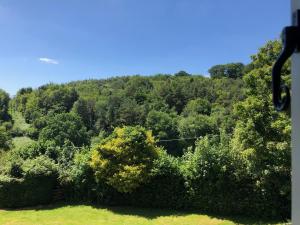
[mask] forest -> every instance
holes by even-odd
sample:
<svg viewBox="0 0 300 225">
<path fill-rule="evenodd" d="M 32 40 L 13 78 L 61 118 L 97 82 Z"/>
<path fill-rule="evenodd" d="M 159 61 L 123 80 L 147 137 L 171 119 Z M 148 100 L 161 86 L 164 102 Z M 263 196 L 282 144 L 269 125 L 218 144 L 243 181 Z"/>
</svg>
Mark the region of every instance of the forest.
<svg viewBox="0 0 300 225">
<path fill-rule="evenodd" d="M 214 66 L 209 69 L 210 77 L 180 71 L 174 74 L 158 74 L 151 76 L 134 75 L 95 80 L 76 81 L 63 84 L 46 84 L 37 88 L 25 87 L 19 90 L 15 96 L 10 96 L 4 90 L 0 90 L 0 208 L 15 208 L 39 205 L 62 201 L 69 202 L 86 202 L 103 205 L 132 206 L 151 208 L 186 209 L 197 210 L 225 215 L 236 215 L 286 219 L 291 218 L 291 119 L 289 111 L 280 113 L 274 109 L 271 97 L 271 75 L 272 66 L 281 49 L 281 43 L 276 40 L 270 41 L 260 48 L 247 65 L 237 62 Z M 285 83 L 290 85 L 290 62 L 283 69 Z"/>
</svg>

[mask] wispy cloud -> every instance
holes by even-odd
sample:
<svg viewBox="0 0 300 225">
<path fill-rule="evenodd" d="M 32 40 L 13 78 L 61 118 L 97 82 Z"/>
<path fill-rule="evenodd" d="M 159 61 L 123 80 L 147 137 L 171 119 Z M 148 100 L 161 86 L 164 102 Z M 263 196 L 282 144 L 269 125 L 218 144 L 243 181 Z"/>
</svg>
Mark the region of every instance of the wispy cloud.
<svg viewBox="0 0 300 225">
<path fill-rule="evenodd" d="M 51 64 L 55 64 L 55 65 L 60 63 L 57 61 L 57 60 L 49 58 L 43 57 L 42 57 L 38 59 L 39 61 L 44 63 Z"/>
</svg>

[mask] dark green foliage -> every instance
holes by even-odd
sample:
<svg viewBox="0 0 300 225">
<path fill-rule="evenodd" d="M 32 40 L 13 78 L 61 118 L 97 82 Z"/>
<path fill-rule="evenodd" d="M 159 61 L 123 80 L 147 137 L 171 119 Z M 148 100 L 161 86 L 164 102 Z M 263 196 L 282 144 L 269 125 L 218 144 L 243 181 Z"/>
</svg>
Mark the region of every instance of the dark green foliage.
<svg viewBox="0 0 300 225">
<path fill-rule="evenodd" d="M 10 134 L 5 127 L 1 126 L 0 127 L 0 151 L 3 150 L 8 150 L 11 146 L 11 136 Z"/>
<path fill-rule="evenodd" d="M 43 155 L 34 159 L 16 162 L 12 162 L 7 169 L 5 175 L 0 175 L 0 207 L 6 207 L 13 208 L 18 207 L 33 206 L 41 204 L 46 204 L 51 202 L 52 198 L 52 193 L 54 188 L 56 184 L 57 170 L 55 165 L 53 161 Z"/>
<path fill-rule="evenodd" d="M 65 196 L 67 200 L 76 201 L 92 201 L 92 200 L 96 202 L 97 197 L 97 193 L 95 193 L 96 189 L 98 185 L 94 176 L 94 170 L 90 167 L 91 155 L 89 149 L 85 149 L 81 151 L 77 151 L 74 155 L 74 157 L 67 167 L 63 168 L 61 173 L 62 175 L 60 181 L 61 185 L 65 191 Z M 99 194 L 100 195 L 104 194 L 101 191 Z"/>
<path fill-rule="evenodd" d="M 179 113 L 181 113 L 188 100 L 188 97 L 185 92 L 186 92 L 184 85 L 185 83 L 178 82 L 181 77 L 175 77 L 177 78 L 168 80 L 168 82 L 158 86 L 158 91 L 159 96 L 163 98 L 169 107 L 170 109 L 174 109 Z M 182 77 L 183 79 L 186 77 Z"/>
<path fill-rule="evenodd" d="M 8 112 L 9 104 L 10 99 L 9 96 L 6 92 L 1 89 L 0 90 L 0 125 L 1 123 L 1 122 L 10 120 L 11 117 L 10 116 Z"/>
<path fill-rule="evenodd" d="M 63 146 L 66 142 L 70 142 L 76 146 L 81 146 L 89 144 L 89 139 L 85 127 L 80 119 L 77 115 L 70 113 L 64 113 L 62 114 L 57 114 L 52 117 L 48 117 L 46 124 L 47 124 L 41 131 L 39 137 L 39 141 L 44 143 L 51 142 L 58 146 Z"/>
<path fill-rule="evenodd" d="M 52 194 L 55 183 L 55 177 L 40 176 L 42 177 L 34 177 L 29 179 L 17 178 L 13 178 L 0 175 L 0 207 L 5 208 L 17 208 L 21 207 L 34 206 L 42 204 L 49 204 L 52 200 Z"/>
<path fill-rule="evenodd" d="M 128 201 L 133 205 L 144 207 L 162 208 L 166 208 L 179 209 L 186 208 L 187 201 L 186 196 L 187 190 L 185 187 L 185 180 L 181 172 L 180 167 L 180 161 L 179 159 L 162 152 L 158 160 L 155 161 L 151 176 L 150 182 L 146 185 L 142 186 L 138 189 L 132 195 L 128 196 Z"/>
<path fill-rule="evenodd" d="M 211 78 L 221 78 L 223 77 L 237 79 L 235 78 L 240 78 L 243 76 L 244 70 L 244 64 L 240 63 L 230 63 L 228 64 L 220 65 L 216 65 L 210 68 L 209 71 Z"/>
<path fill-rule="evenodd" d="M 88 130 L 93 129 L 95 122 L 95 104 L 94 100 L 79 99 L 74 103 L 72 111 L 76 114 L 79 115 L 84 124 Z"/>
<path fill-rule="evenodd" d="M 30 136 L 36 139 L 40 131 L 45 127 L 47 118 L 56 114 L 68 112 L 72 109 L 75 114 L 79 115 L 84 124 L 93 136 L 97 134 L 102 130 L 111 133 L 115 127 L 126 125 L 140 125 L 144 126 L 149 112 L 153 110 L 170 114 L 174 112 L 181 114 L 186 107 L 185 115 L 194 110 L 199 113 L 206 114 L 210 114 L 210 109 L 214 103 L 221 105 L 230 111 L 234 102 L 242 98 L 241 90 L 243 84 L 241 80 L 218 79 L 214 80 L 200 76 L 190 75 L 180 76 L 184 72 L 180 72 L 177 76 L 165 75 L 160 75 L 149 77 L 136 76 L 113 78 L 106 80 L 92 80 L 75 82 L 65 85 L 56 85 L 50 84 L 42 87 L 36 90 L 28 89 L 19 91 L 17 95 L 12 101 L 12 106 L 21 112 L 28 122 L 32 123 L 32 127 L 27 131 Z M 194 105 L 201 103 L 203 109 L 191 106 L 195 99 Z"/>
<path fill-rule="evenodd" d="M 195 115 L 181 118 L 178 125 L 178 129 L 180 134 L 180 137 L 187 140 L 184 140 L 185 147 L 192 146 L 197 138 L 206 136 L 207 135 L 211 134 L 218 133 L 218 130 L 212 118 L 206 115 L 197 114 Z"/>
<path fill-rule="evenodd" d="M 152 91 L 153 87 L 154 87 L 152 81 L 144 77 L 136 76 L 134 76 L 129 80 L 125 87 L 125 95 L 136 101 L 139 104 L 143 104 L 149 97 L 149 93 Z"/>
<path fill-rule="evenodd" d="M 182 153 L 182 149 L 180 145 L 178 145 L 178 143 L 170 141 L 166 141 L 166 140 L 175 139 L 179 137 L 178 126 L 178 116 L 174 113 L 169 113 L 153 110 L 149 112 L 149 113 L 146 120 L 146 124 L 147 128 L 152 130 L 154 136 L 158 142 L 158 144 L 164 147 L 170 154 L 175 155 L 181 155 Z"/>
<path fill-rule="evenodd" d="M 191 116 L 199 114 L 210 115 L 211 111 L 211 104 L 208 100 L 199 98 L 198 99 L 190 100 L 185 107 L 183 111 L 183 115 L 186 116 Z"/>
<path fill-rule="evenodd" d="M 136 125 L 143 124 L 145 120 L 145 116 L 143 110 L 143 108 L 135 101 L 137 100 L 126 99 L 128 100 L 123 100 L 119 108 L 119 117 L 117 121 L 118 124 L 121 125 Z"/>
<path fill-rule="evenodd" d="M 175 72 L 174 76 L 190 76 L 192 75 L 184 71 L 180 71 L 176 73 Z"/>
<path fill-rule="evenodd" d="M 60 113 L 69 112 L 72 108 L 74 103 L 78 98 L 77 92 L 73 89 L 65 86 L 49 84 L 41 87 L 37 90 L 33 92 L 30 90 L 18 92 L 18 93 L 15 99 L 15 106 L 19 111 L 23 112 L 25 118 L 27 122 L 33 122 L 37 119 L 42 116 L 50 115 Z"/>
</svg>

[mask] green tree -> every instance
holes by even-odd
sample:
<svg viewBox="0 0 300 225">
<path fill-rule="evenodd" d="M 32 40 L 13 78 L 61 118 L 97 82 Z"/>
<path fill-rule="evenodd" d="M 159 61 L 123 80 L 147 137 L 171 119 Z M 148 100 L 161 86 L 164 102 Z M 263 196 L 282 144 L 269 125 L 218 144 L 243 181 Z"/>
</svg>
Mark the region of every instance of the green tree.
<svg viewBox="0 0 300 225">
<path fill-rule="evenodd" d="M 174 76 L 191 76 L 191 74 L 190 74 L 185 71 L 180 71 L 176 73 L 175 72 Z"/>
<path fill-rule="evenodd" d="M 14 109 L 19 111 L 23 113 L 25 113 L 26 108 L 26 104 L 28 99 L 30 95 L 33 91 L 33 89 L 31 88 L 21 88 L 17 93 L 13 100 L 13 103 Z"/>
<path fill-rule="evenodd" d="M 188 102 L 183 111 L 183 115 L 186 116 L 190 116 L 199 114 L 210 115 L 211 111 L 211 105 L 209 101 L 205 99 L 197 98 L 198 99 L 191 100 Z"/>
<path fill-rule="evenodd" d="M 0 127 L 0 151 L 3 150 L 8 150 L 11 146 L 12 142 L 11 144 L 11 137 L 9 133 L 6 129 L 5 127 L 1 126 Z"/>
<path fill-rule="evenodd" d="M 238 118 L 231 143 L 232 149 L 246 166 L 248 173 L 252 176 L 256 183 L 256 189 L 261 194 L 260 198 L 263 198 L 269 204 L 269 208 L 273 208 L 277 212 L 279 211 L 286 215 L 290 210 L 291 161 L 291 149 L 290 145 L 291 127 L 291 121 L 289 113 L 280 113 L 276 112 L 273 106 L 271 96 L 271 75 L 272 66 L 281 49 L 278 41 L 269 42 L 253 57 L 252 68 L 244 78 L 246 85 L 246 99 L 236 104 L 234 108 L 234 115 Z M 289 84 L 290 65 L 288 63 L 283 70 L 283 74 L 287 84 Z"/>
<path fill-rule="evenodd" d="M 200 137 L 203 137 L 209 134 L 217 133 L 217 129 L 214 124 L 212 119 L 208 116 L 199 114 L 200 115 L 195 115 L 181 118 L 178 125 L 178 129 L 180 134 L 180 137 L 186 139 L 185 144 L 186 146 L 190 146 L 194 145 L 195 140 Z"/>
<path fill-rule="evenodd" d="M 211 78 L 220 78 L 224 77 L 236 79 L 236 78 L 240 78 L 243 76 L 244 66 L 245 68 L 244 64 L 240 63 L 228 63 L 230 64 L 216 65 L 214 66 L 209 69 L 209 71 Z"/>
<path fill-rule="evenodd" d="M 179 114 L 181 113 L 187 101 L 186 91 L 184 85 L 184 83 L 182 83 L 178 80 L 186 77 L 176 77 L 176 79 L 168 79 L 167 82 L 164 82 L 159 85 L 158 84 L 157 91 L 156 89 L 158 95 L 167 103 L 170 109 L 174 108 Z"/>
<path fill-rule="evenodd" d="M 10 120 L 10 116 L 8 112 L 9 104 L 10 99 L 9 96 L 6 92 L 1 89 L 0 90 L 0 124 L 2 120 L 3 121 L 7 121 Z"/>
<path fill-rule="evenodd" d="M 119 111 L 118 120 L 118 125 L 139 125 L 144 124 L 145 119 L 143 118 L 145 117 L 143 109 L 135 100 L 129 99 L 125 99 L 121 104 L 118 111 Z"/>
<path fill-rule="evenodd" d="M 87 134 L 86 128 L 81 120 L 79 116 L 71 113 L 65 113 L 61 114 L 58 114 L 47 119 L 47 124 L 41 131 L 39 137 L 39 141 L 44 143 L 51 142 L 59 146 L 63 146 L 68 141 L 72 143 L 76 146 L 80 146 L 89 145 L 89 138 Z"/>
<path fill-rule="evenodd" d="M 26 100 L 26 106 L 24 112 L 24 116 L 27 122 L 32 122 L 41 116 L 49 115 L 68 112 L 72 109 L 74 103 L 78 98 L 78 94 L 75 89 L 70 88 L 62 85 L 61 86 L 52 84 L 48 84 L 41 87 L 37 90 L 29 94 Z"/>
<path fill-rule="evenodd" d="M 89 130 L 90 130 L 94 127 L 95 121 L 95 102 L 92 100 L 88 100 L 80 98 L 75 102 L 73 106 L 72 111 L 73 112 L 79 116 L 87 128 Z"/>
<path fill-rule="evenodd" d="M 143 104 L 147 99 L 149 95 L 149 92 L 152 91 L 153 87 L 153 86 L 152 82 L 148 79 L 144 77 L 138 76 L 134 76 L 132 77 L 131 77 L 126 85 L 125 91 L 125 95 L 129 98 L 133 99 L 139 104 Z"/>
<path fill-rule="evenodd" d="M 158 158 L 159 148 L 156 147 L 154 139 L 151 132 L 139 126 L 133 127 L 128 126 L 121 128 L 116 128 L 113 133 L 98 146 L 94 149 L 91 162 L 91 165 L 99 182 L 104 182 L 113 187 L 120 192 L 125 192 L 123 193 L 131 192 L 144 183 L 148 181 L 153 164 L 153 161 Z"/>
<path fill-rule="evenodd" d="M 152 130 L 153 134 L 158 141 L 160 145 L 164 147 L 168 152 L 169 153 L 175 155 L 179 155 L 182 151 L 181 147 L 178 143 L 170 141 L 164 141 L 166 140 L 175 139 L 179 137 L 178 126 L 178 116 L 174 113 L 169 113 L 152 110 L 149 113 L 146 120 L 146 124 L 147 128 Z"/>
</svg>

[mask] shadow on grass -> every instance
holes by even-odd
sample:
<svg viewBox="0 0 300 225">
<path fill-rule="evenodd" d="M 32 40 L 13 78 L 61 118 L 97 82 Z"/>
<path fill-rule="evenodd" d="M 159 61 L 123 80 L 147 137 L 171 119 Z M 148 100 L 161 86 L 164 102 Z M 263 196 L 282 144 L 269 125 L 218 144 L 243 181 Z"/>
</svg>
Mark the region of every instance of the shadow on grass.
<svg viewBox="0 0 300 225">
<path fill-rule="evenodd" d="M 253 218 L 249 218 L 238 216 L 222 216 L 215 214 L 204 212 L 192 210 L 177 210 L 159 209 L 147 208 L 125 207 L 104 207 L 92 205 L 93 208 L 101 209 L 105 209 L 113 212 L 116 214 L 123 215 L 136 216 L 143 217 L 149 219 L 155 219 L 159 217 L 172 216 L 178 216 L 199 215 L 208 216 L 209 218 L 214 219 L 227 220 L 231 221 L 236 224 L 241 225 L 267 225 L 265 224 L 271 225 L 288 223 L 284 221 L 275 221 L 261 220 Z"/>
<path fill-rule="evenodd" d="M 56 204 L 36 206 L 34 207 L 29 207 L 17 209 L 4 209 L 8 211 L 36 210 L 34 211 L 50 210 L 57 209 L 65 207 L 89 206 L 95 209 L 104 209 L 119 215 L 134 216 L 145 218 L 150 220 L 155 219 L 159 217 L 164 217 L 173 216 L 175 217 L 192 215 L 200 215 L 207 216 L 212 219 L 219 219 L 231 221 L 238 225 L 266 225 L 287 224 L 291 224 L 285 221 L 274 221 L 262 220 L 253 218 L 249 218 L 240 216 L 222 216 L 205 212 L 198 211 L 192 210 L 173 210 L 167 209 L 145 208 L 141 208 L 125 206 L 105 206 L 89 204 L 67 203 L 56 203 Z"/>
</svg>

